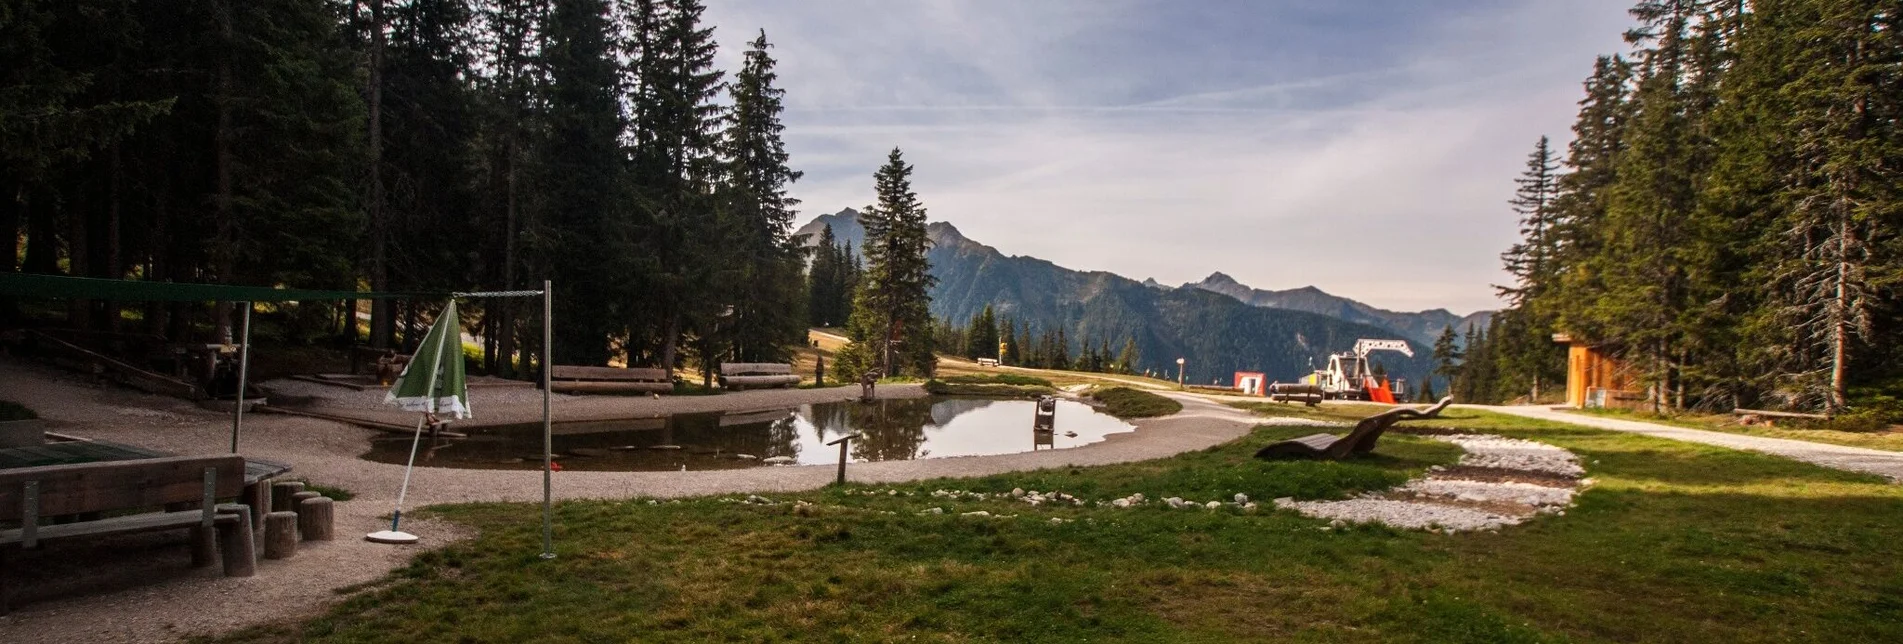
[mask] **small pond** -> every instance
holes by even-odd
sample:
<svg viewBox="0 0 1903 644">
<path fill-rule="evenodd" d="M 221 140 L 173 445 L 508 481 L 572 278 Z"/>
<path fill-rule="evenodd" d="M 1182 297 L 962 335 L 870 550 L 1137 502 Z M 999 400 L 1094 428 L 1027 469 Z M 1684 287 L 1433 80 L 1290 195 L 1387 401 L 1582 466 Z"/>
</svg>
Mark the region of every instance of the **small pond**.
<svg viewBox="0 0 1903 644">
<path fill-rule="evenodd" d="M 1133 431 L 1132 425 L 1076 401 L 1058 400 L 1054 432 L 1033 432 L 1033 401 L 935 397 L 918 399 L 815 404 L 770 412 L 681 414 L 668 417 L 592 422 L 564 422 L 553 425 L 554 453 L 563 470 L 614 471 L 666 471 L 732 469 L 785 464 L 836 464 L 840 449 L 825 443 L 855 432 L 864 436 L 850 443 L 849 462 L 882 461 L 1012 453 L 1072 447 L 1101 441 L 1109 434 Z M 417 457 L 417 466 L 495 469 L 541 469 L 542 426 L 531 424 L 451 429 L 469 434 L 468 438 L 425 438 Z M 376 438 L 366 460 L 404 464 L 412 440 L 407 435 Z"/>
</svg>

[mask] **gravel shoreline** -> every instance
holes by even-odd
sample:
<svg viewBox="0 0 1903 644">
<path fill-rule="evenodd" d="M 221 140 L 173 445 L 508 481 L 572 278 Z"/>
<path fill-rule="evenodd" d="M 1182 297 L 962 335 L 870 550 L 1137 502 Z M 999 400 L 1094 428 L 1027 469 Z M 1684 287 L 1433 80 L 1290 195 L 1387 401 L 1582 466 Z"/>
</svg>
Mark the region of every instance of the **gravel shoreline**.
<svg viewBox="0 0 1903 644">
<path fill-rule="evenodd" d="M 466 536 L 454 526 L 418 521 L 404 526 L 424 539 L 420 547 L 390 547 L 363 542 L 355 536 L 385 527 L 404 468 L 358 459 L 379 432 L 338 422 L 285 415 L 247 414 L 240 452 L 293 464 L 292 476 L 351 490 L 357 498 L 336 504 L 338 541 L 302 545 L 294 559 L 260 562 L 257 577 L 230 580 L 211 569 L 189 570 L 183 536 L 137 535 L 146 540 L 123 542 L 103 539 L 56 542 L 19 559 L 29 576 L 17 588 L 14 614 L 0 618 L 0 641 L 22 644 L 38 642 L 155 642 L 226 632 L 257 624 L 281 623 L 317 614 L 345 596 L 333 591 L 375 582 L 416 554 Z M 229 449 L 230 417 L 175 399 L 116 388 L 98 388 L 71 374 L 0 356 L 0 378 L 6 398 L 26 402 L 47 419 L 50 431 L 132 444 L 183 454 L 219 454 Z M 1184 403 L 1184 411 L 1170 417 L 1133 421 L 1139 430 L 1081 447 L 1015 454 L 851 464 L 848 477 L 855 482 L 895 483 L 946 477 L 972 477 L 1036 469 L 1143 461 L 1215 446 L 1245 435 L 1253 425 L 1277 422 L 1193 397 L 1166 393 Z M 833 465 L 694 472 L 562 472 L 555 476 L 557 499 L 672 498 L 718 494 L 792 492 L 816 489 L 833 480 Z M 586 398 L 562 395 L 555 403 L 557 420 L 584 420 L 703 411 L 747 411 L 857 398 L 856 386 L 825 389 L 752 391 L 716 396 Z M 540 501 L 541 472 L 417 468 L 406 507 L 477 501 Z M 541 392 L 532 388 L 472 387 L 475 411 L 486 422 L 529 422 L 540 418 Z M 279 380 L 271 385 L 286 395 L 311 395 L 327 412 L 367 399 L 380 406 L 382 393 Z M 880 387 L 881 397 L 925 396 L 916 384 Z M 90 559 L 115 552 L 126 561 L 84 566 Z M 414 414 L 391 413 L 401 423 L 415 423 Z"/>
</svg>

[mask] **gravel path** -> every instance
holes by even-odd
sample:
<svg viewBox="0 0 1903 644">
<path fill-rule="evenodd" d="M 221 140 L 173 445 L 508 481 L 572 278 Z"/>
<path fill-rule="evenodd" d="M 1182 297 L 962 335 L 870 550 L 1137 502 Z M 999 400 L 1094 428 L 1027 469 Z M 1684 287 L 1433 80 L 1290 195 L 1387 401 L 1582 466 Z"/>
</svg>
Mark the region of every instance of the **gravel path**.
<svg viewBox="0 0 1903 644">
<path fill-rule="evenodd" d="M 0 643 L 164 641 L 292 620 L 320 612 L 341 597 L 333 590 L 376 582 L 419 550 L 365 543 L 354 536 L 385 528 L 403 467 L 358 459 L 378 432 L 336 422 L 280 415 L 247 414 L 240 452 L 294 464 L 293 476 L 353 491 L 357 498 L 336 504 L 338 542 L 303 545 L 292 560 L 260 562 L 258 576 L 246 579 L 224 579 L 216 568 L 189 570 L 183 535 L 140 535 L 128 545 L 105 539 L 56 542 L 19 558 L 27 577 L 15 590 L 20 603 L 10 617 L 0 617 Z M 182 454 L 223 454 L 229 442 L 230 417 L 174 399 L 115 388 L 97 388 L 65 373 L 0 357 L 0 397 L 27 403 L 48 420 L 50 431 L 134 444 Z M 848 476 L 855 482 L 901 482 L 943 477 L 973 477 L 1044 468 L 1142 461 L 1207 448 L 1246 435 L 1252 425 L 1275 422 L 1190 396 L 1172 395 L 1184 404 L 1184 411 L 1171 417 L 1135 421 L 1138 430 L 1082 447 L 1017 454 L 852 464 Z M 690 472 L 557 472 L 554 487 L 557 498 L 683 497 L 729 493 L 806 491 L 831 482 L 833 465 Z M 561 398 L 555 403 L 557 419 L 652 416 L 687 411 L 771 409 L 857 396 L 856 388 L 754 391 L 718 396 L 663 398 Z M 541 472 L 417 468 L 407 506 L 479 501 L 540 501 Z M 473 407 L 482 418 L 538 420 L 541 400 L 537 389 L 473 388 Z M 284 392 L 326 397 L 322 404 L 340 406 L 361 397 L 380 404 L 381 394 L 310 384 L 325 391 L 300 391 L 291 385 Z M 452 526 L 405 522 L 431 548 L 466 536 Z M 904 397 L 923 395 L 917 386 L 881 387 L 881 396 Z"/>
<path fill-rule="evenodd" d="M 1539 406 L 1477 407 L 1478 408 L 1529 418 L 1580 425 L 1593 428 L 1632 433 L 1769 454 L 1841 470 L 1881 475 L 1895 482 L 1903 482 L 1903 453 L 1786 439 L 1752 436 L 1678 427 L 1646 422 L 1593 416 Z"/>
</svg>

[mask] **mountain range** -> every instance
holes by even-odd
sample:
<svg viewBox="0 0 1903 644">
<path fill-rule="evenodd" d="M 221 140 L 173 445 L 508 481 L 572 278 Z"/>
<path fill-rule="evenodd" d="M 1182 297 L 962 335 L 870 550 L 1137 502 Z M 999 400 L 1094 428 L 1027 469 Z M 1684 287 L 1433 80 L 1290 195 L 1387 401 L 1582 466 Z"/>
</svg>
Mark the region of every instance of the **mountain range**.
<svg viewBox="0 0 1903 644">
<path fill-rule="evenodd" d="M 947 222 L 932 222 L 927 227 L 933 246 L 927 256 L 938 282 L 931 291 L 933 316 L 963 322 L 990 304 L 999 315 L 1030 324 L 1035 333 L 1061 327 L 1076 347 L 1085 341 L 1118 349 L 1127 337 L 1136 339 L 1144 368 L 1172 372 L 1176 357 L 1185 358 L 1189 382 L 1229 382 L 1234 371 L 1263 371 L 1273 380 L 1289 381 L 1304 375 L 1331 353 L 1349 350 L 1358 338 L 1396 338 L 1408 340 L 1416 356 L 1382 353 L 1370 356 L 1391 372 L 1416 382 L 1431 370 L 1431 340 L 1447 325 L 1485 324 L 1487 312 L 1461 317 L 1444 310 L 1402 314 L 1308 288 L 1279 291 L 1254 290 L 1218 272 L 1203 281 L 1172 288 L 1150 280 L 1140 282 L 1108 272 L 1072 270 L 1038 258 L 1008 255 L 968 238 Z M 795 231 L 813 245 L 824 227 L 831 225 L 835 239 L 861 247 L 865 238 L 857 210 L 848 209 L 818 217 Z"/>
</svg>

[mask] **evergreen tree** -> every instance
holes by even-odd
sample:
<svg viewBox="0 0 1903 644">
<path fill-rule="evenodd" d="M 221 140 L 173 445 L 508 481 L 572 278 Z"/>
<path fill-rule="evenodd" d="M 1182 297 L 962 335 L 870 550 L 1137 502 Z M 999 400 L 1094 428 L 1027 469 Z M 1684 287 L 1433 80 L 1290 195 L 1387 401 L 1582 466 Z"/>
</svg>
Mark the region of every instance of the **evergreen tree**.
<svg viewBox="0 0 1903 644">
<path fill-rule="evenodd" d="M 722 237 L 730 261 L 723 267 L 729 288 L 723 289 L 736 308 L 726 325 L 735 357 L 744 362 L 782 361 L 788 356 L 787 345 L 801 340 L 805 326 L 799 268 L 803 253 L 791 234 L 798 201 L 787 194 L 788 187 L 802 175 L 788 167 L 789 157 L 781 137 L 784 90 L 776 86 L 775 60 L 767 52 L 770 46 L 763 30 L 745 54 L 745 62 L 728 88 L 732 98 L 721 151 L 726 163 L 722 205 L 728 226 Z"/>
<path fill-rule="evenodd" d="M 1552 206 L 1556 194 L 1557 166 L 1547 137 L 1542 136 L 1528 158 L 1526 171 L 1516 181 L 1519 187 L 1509 204 L 1520 219 L 1521 242 L 1515 244 L 1501 256 L 1507 271 L 1514 279 L 1514 285 L 1495 287 L 1513 308 L 1523 307 L 1530 300 L 1537 299 L 1541 289 L 1550 284 L 1555 242 L 1551 233 L 1554 215 Z"/>
<path fill-rule="evenodd" d="M 813 250 L 813 258 L 808 267 L 808 323 L 815 327 L 828 327 L 842 323 L 843 318 L 837 318 L 836 304 L 839 298 L 838 290 L 842 287 L 843 270 L 835 236 L 831 226 L 825 225 Z"/>
<path fill-rule="evenodd" d="M 1465 356 L 1461 348 L 1466 345 L 1461 345 L 1453 326 L 1450 325 L 1444 328 L 1434 345 L 1433 356 L 1436 365 L 1433 373 L 1453 384 L 1459 373 L 1459 365 Z M 1467 342 L 1472 343 L 1472 330 L 1470 327 Z M 1450 383 L 1450 392 L 1453 387 Z"/>
<path fill-rule="evenodd" d="M 876 368 L 889 377 L 907 373 L 928 377 L 934 372 L 935 358 L 929 311 L 929 288 L 934 284 L 926 254 L 931 244 L 926 232 L 926 211 L 911 188 L 912 167 L 904 162 L 900 149 L 893 148 L 885 165 L 874 175 L 878 203 L 867 207 L 861 216 L 866 242 L 863 250 L 866 266 L 854 303 L 851 335 L 855 349 L 851 367 L 843 356 L 839 361 L 842 375 Z"/>
<path fill-rule="evenodd" d="M 1003 349 L 999 358 L 1002 364 L 1016 366 L 1021 365 L 1021 355 L 1015 323 L 1010 318 L 1006 317 L 1001 320 L 999 325 L 1000 335 L 999 342 Z"/>
<path fill-rule="evenodd" d="M 1141 357 L 1135 338 L 1129 336 L 1117 358 L 1118 372 L 1125 374 L 1133 374 L 1138 373 Z"/>
<path fill-rule="evenodd" d="M 643 268 L 627 227 L 627 200 L 622 198 L 625 174 L 619 138 L 623 125 L 618 97 L 619 73 L 611 44 L 607 2 L 603 0 L 556 0 L 542 29 L 547 41 L 543 55 L 549 82 L 545 106 L 546 138 L 539 144 L 536 176 L 538 250 L 554 284 L 555 317 L 562 326 L 553 349 L 556 364 L 607 365 L 610 337 L 620 334 L 627 295 L 620 280 L 602 279 L 603 274 L 636 274 Z"/>
</svg>

